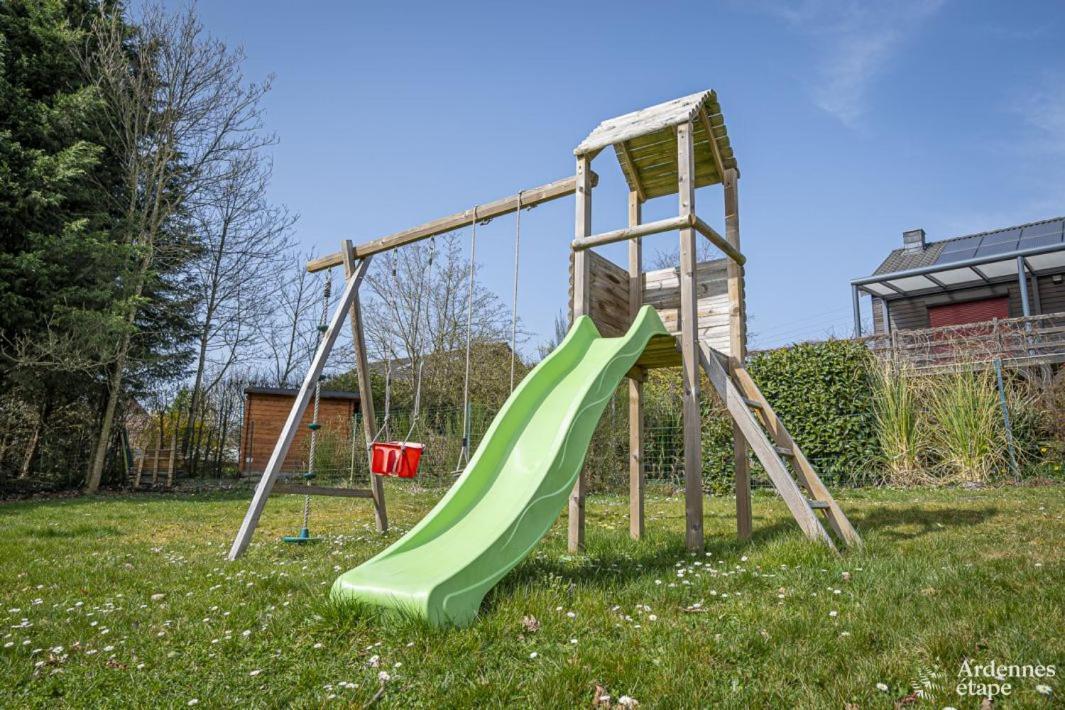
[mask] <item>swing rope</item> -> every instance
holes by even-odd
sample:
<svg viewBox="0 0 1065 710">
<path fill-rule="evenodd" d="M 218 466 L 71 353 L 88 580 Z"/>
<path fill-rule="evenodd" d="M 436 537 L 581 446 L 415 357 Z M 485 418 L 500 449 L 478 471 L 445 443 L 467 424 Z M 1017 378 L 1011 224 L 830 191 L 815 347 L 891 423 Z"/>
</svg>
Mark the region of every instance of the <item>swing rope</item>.
<svg viewBox="0 0 1065 710">
<path fill-rule="evenodd" d="M 455 472 L 460 472 L 464 463 L 469 463 L 469 448 L 471 433 L 469 390 L 470 382 L 471 357 L 472 318 L 475 278 L 478 208 L 476 205 L 473 209 L 468 287 L 467 322 L 465 353 L 465 371 L 463 397 L 463 435 L 459 458 L 455 468 Z"/>
<path fill-rule="evenodd" d="M 382 433 L 385 433 L 385 439 L 391 439 L 389 426 L 391 402 L 391 381 L 392 359 L 395 353 L 389 348 L 390 355 L 385 360 L 384 413 L 382 423 L 370 442 L 367 445 L 367 451 L 376 442 L 380 439 Z"/>
<path fill-rule="evenodd" d="M 315 463 L 318 432 L 320 425 L 319 421 L 322 374 L 315 381 L 315 386 L 311 424 L 307 425 L 310 431 L 307 469 L 303 476 L 306 486 L 312 486 L 311 482 L 317 475 L 314 469 Z M 329 303 L 331 295 L 331 280 L 327 274 L 323 287 L 322 309 L 317 329 L 316 345 L 315 351 L 320 347 L 323 335 L 328 329 L 326 322 L 328 317 Z M 311 510 L 311 496 L 306 494 L 303 501 L 302 526 L 298 536 L 290 536 L 283 539 L 288 542 L 306 542 L 314 539 L 310 537 L 309 526 Z"/>
<path fill-rule="evenodd" d="M 392 475 L 396 474 L 404 457 L 406 450 L 420 418 L 420 406 L 425 356 L 421 351 L 419 336 L 423 298 L 425 289 L 419 289 L 416 301 L 413 324 L 412 345 L 418 356 L 418 365 L 414 373 L 415 383 L 413 410 L 408 431 L 401 444 L 399 454 L 394 461 Z M 426 280 L 431 283 L 431 276 L 436 250 L 435 236 L 431 241 L 428 262 L 426 270 Z"/>
<path fill-rule="evenodd" d="M 514 257 L 512 303 L 510 370 L 510 391 L 513 392 L 515 381 L 516 351 L 517 319 L 518 288 L 519 282 L 520 250 L 521 222 L 522 200 L 523 192 L 519 191 L 517 198 L 516 221 L 514 247 Z"/>
<path fill-rule="evenodd" d="M 406 436 L 400 443 L 399 455 L 394 460 L 391 474 L 395 475 L 420 419 L 420 409 L 424 364 L 424 356 L 418 352 L 418 364 L 414 371 L 414 391 L 413 412 Z M 373 466 L 373 448 L 384 432 L 386 440 L 390 440 L 392 360 L 397 359 L 394 349 L 389 346 L 389 355 L 386 360 L 384 415 L 382 425 L 367 446 L 367 455 L 371 470 Z M 419 288 L 415 301 L 415 309 L 413 318 L 412 347 L 413 351 L 419 351 L 419 337 L 422 315 L 422 306 L 426 289 Z M 428 263 L 424 272 L 428 281 L 431 277 L 437 249 L 435 236 L 430 243 Z M 398 292 L 398 280 L 394 251 L 392 257 L 392 278 Z M 410 358 L 412 365 L 416 352 L 410 352 Z M 351 459 L 354 461 L 354 452 Z"/>
<path fill-rule="evenodd" d="M 420 331 L 422 306 L 424 293 L 427 289 L 419 289 L 415 307 L 412 341 L 413 347 L 417 351 L 418 365 L 415 375 L 415 392 L 413 406 L 414 411 L 406 439 L 410 438 L 420 417 L 420 405 L 425 355 L 421 350 L 419 335 Z M 426 269 L 426 280 L 431 284 L 432 271 L 436 253 L 436 241 L 434 236 L 430 243 L 428 262 Z"/>
</svg>

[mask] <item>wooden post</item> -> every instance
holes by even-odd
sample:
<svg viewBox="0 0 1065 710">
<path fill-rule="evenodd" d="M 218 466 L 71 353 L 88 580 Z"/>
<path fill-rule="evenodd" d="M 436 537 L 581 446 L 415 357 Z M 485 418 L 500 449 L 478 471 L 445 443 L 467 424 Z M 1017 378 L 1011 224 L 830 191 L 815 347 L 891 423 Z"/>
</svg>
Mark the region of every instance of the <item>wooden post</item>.
<svg viewBox="0 0 1065 710">
<path fill-rule="evenodd" d="M 592 159 L 587 155 L 577 157 L 576 167 L 575 218 L 575 238 L 579 239 L 591 235 L 592 180 L 590 164 Z M 568 516 L 568 549 L 572 554 L 584 549 L 585 517 L 585 499 L 586 477 L 582 467 L 569 499 Z M 578 317 L 588 313 L 589 305 L 588 262 L 585 250 L 580 250 L 573 253 L 573 301 L 571 323 Z"/>
<path fill-rule="evenodd" d="M 163 418 L 163 414 L 159 413 L 159 426 L 156 431 L 155 442 L 155 450 L 153 460 L 152 483 L 153 487 L 157 485 L 158 481 L 162 440 Z"/>
<path fill-rule="evenodd" d="M 681 303 L 680 311 L 683 393 L 683 426 L 686 522 L 685 544 L 689 551 L 698 551 L 703 548 L 703 503 L 701 459 L 700 366 L 698 351 L 698 320 L 696 274 L 696 231 L 691 227 L 680 230 L 680 280 Z M 678 187 L 680 216 L 687 216 L 694 213 L 695 205 L 693 125 L 690 121 L 677 127 L 678 154 Z"/>
<path fill-rule="evenodd" d="M 331 316 L 325 333 L 319 344 L 309 369 L 294 400 L 292 407 L 259 482 L 240 528 L 228 554 L 228 559 L 235 560 L 243 553 L 250 541 L 271 491 L 280 472 L 303 415 L 313 396 L 315 386 L 339 334 L 341 325 L 356 295 L 368 265 L 368 260 L 363 259 L 352 275 L 348 278 L 337 309 Z"/>
<path fill-rule="evenodd" d="M 168 489 L 172 487 L 174 478 L 174 473 L 176 465 L 177 443 L 177 432 L 179 421 L 176 421 L 171 434 L 169 455 L 166 486 Z"/>
<path fill-rule="evenodd" d="M 645 524 L 644 519 L 644 500 L 645 478 L 642 463 L 643 437 L 643 423 L 642 380 L 646 373 L 642 372 L 629 380 L 629 481 L 630 535 L 632 539 L 637 540 L 643 536 Z M 638 238 L 628 241 L 629 294 L 630 320 L 635 319 L 642 302 L 643 281 L 642 276 L 642 240 Z M 632 227 L 640 224 L 642 217 L 642 204 L 638 190 L 629 192 L 628 203 L 628 225 Z"/>
<path fill-rule="evenodd" d="M 746 355 L 746 322 L 743 266 L 731 260 L 727 264 L 729 307 L 729 341 L 730 345 L 729 368 L 730 375 L 744 366 Z M 733 421 L 734 464 L 737 519 L 737 532 L 740 539 L 749 539 L 752 533 L 753 525 L 748 445 L 739 425 Z M 738 192 L 738 173 L 734 167 L 725 170 L 723 184 L 726 240 L 736 249 L 740 250 Z"/>
<path fill-rule="evenodd" d="M 135 475 L 133 485 L 133 489 L 139 489 L 142 479 L 144 465 L 145 461 L 146 449 L 142 449 L 141 456 L 135 460 Z"/>
<path fill-rule="evenodd" d="M 372 390 L 365 343 L 364 331 L 362 324 L 360 300 L 357 291 L 350 307 L 350 321 L 360 397 L 360 404 L 366 448 L 368 449 L 376 433 L 376 421 Z M 387 532 L 388 524 L 382 478 L 371 473 L 370 478 L 371 491 L 374 504 L 376 529 L 382 533 Z M 351 240 L 343 240 L 341 250 L 344 260 L 345 276 L 349 278 L 355 269 L 354 251 Z"/>
</svg>

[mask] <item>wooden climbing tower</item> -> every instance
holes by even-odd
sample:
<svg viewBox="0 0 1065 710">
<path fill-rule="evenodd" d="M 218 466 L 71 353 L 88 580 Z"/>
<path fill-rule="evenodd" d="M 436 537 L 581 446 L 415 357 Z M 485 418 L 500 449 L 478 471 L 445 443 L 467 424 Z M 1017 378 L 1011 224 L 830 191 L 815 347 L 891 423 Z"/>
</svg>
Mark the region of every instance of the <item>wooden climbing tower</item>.
<svg viewBox="0 0 1065 710">
<path fill-rule="evenodd" d="M 743 366 L 746 358 L 746 319 L 744 289 L 744 258 L 740 249 L 738 185 L 739 171 L 715 92 L 705 91 L 604 121 L 576 147 L 576 215 L 571 268 L 571 315 L 590 315 L 604 335 L 623 334 L 642 305 L 653 305 L 672 334 L 653 340 L 629 375 L 630 441 L 630 534 L 638 539 L 644 532 L 643 410 L 642 385 L 648 369 L 680 366 L 683 377 L 683 431 L 687 547 L 694 551 L 703 548 L 700 398 L 700 371 L 705 375 L 733 418 L 735 481 L 738 535 L 745 539 L 753 532 L 748 448 L 753 451 L 806 536 L 833 546 L 821 516 L 844 545 L 859 545 L 861 539 Z M 628 227 L 598 234 L 592 232 L 593 159 L 607 148 L 613 148 L 628 186 Z M 679 266 L 644 272 L 641 238 L 669 231 L 679 232 Z M 696 215 L 696 189 L 719 184 L 723 187 L 724 237 Z M 581 474 L 569 503 L 569 548 L 578 551 L 584 543 L 585 478 Z M 648 200 L 678 194 L 678 216 L 644 223 L 641 206 Z M 593 247 L 624 241 L 628 242 L 628 264 L 626 269 L 593 251 Z M 696 239 L 705 238 L 726 255 L 723 259 L 697 263 Z"/>
</svg>

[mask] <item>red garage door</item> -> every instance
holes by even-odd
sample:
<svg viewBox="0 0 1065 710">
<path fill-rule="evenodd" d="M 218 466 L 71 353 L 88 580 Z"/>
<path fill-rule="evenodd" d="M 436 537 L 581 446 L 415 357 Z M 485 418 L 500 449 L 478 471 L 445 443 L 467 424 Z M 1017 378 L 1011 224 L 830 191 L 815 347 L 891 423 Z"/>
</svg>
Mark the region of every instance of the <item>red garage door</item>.
<svg viewBox="0 0 1065 710">
<path fill-rule="evenodd" d="M 931 327 L 935 327 L 976 323 L 992 320 L 996 318 L 1002 319 L 1009 318 L 1008 297 L 999 297 L 960 303 L 929 307 L 928 311 Z"/>
</svg>

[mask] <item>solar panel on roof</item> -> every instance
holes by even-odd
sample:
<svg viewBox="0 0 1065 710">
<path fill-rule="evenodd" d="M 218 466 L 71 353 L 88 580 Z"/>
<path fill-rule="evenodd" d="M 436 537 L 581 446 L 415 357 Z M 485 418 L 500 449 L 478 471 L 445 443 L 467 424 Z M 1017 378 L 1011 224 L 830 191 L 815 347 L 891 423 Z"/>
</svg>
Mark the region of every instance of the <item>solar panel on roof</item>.
<svg viewBox="0 0 1065 710">
<path fill-rule="evenodd" d="M 940 264 L 960 261 L 972 258 L 976 255 L 976 247 L 971 247 L 960 251 L 945 251 L 936 259 L 935 264 Z"/>
<path fill-rule="evenodd" d="M 944 253 L 950 252 L 963 251 L 970 249 L 975 250 L 979 245 L 982 237 L 977 236 L 960 239 L 945 243 L 943 249 Z"/>
<path fill-rule="evenodd" d="M 1027 226 L 1008 228 L 992 232 L 964 237 L 942 243 L 942 251 L 933 263 L 936 265 L 957 262 L 969 259 L 987 257 L 1060 244 L 1065 245 L 1065 217 Z"/>
<path fill-rule="evenodd" d="M 1062 235 L 1063 221 L 1060 219 L 1024 227 L 1022 231 L 1022 239 L 1045 235 Z"/>
<path fill-rule="evenodd" d="M 1011 243 L 1016 243 L 1021 233 L 1020 229 L 1010 229 L 985 235 L 980 246 L 985 246 L 994 244 Z"/>
<path fill-rule="evenodd" d="M 1014 240 L 1009 242 L 993 244 L 986 244 L 977 249 L 976 256 L 981 257 L 1012 252 L 1017 251 L 1017 241 Z"/>
<path fill-rule="evenodd" d="M 1022 238 L 1019 244 L 1018 248 L 1024 250 L 1062 243 L 1062 234 L 1045 234 L 1043 235 L 1026 238 Z"/>
</svg>

